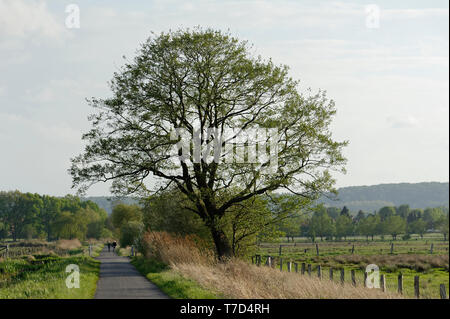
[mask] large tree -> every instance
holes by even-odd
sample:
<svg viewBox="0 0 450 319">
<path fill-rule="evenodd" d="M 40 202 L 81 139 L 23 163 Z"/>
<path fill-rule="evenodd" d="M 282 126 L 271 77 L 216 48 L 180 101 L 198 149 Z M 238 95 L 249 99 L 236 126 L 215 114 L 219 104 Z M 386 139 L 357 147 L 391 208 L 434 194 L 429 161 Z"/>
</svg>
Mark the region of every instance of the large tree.
<svg viewBox="0 0 450 319">
<path fill-rule="evenodd" d="M 123 196 L 138 191 L 153 192 L 175 185 L 193 205 L 188 207 L 199 216 L 210 230 L 219 257 L 232 255 L 232 248 L 220 221 L 235 206 L 255 196 L 283 189 L 306 198 L 314 198 L 333 189 L 334 182 L 329 170 L 344 170 L 345 159 L 341 152 L 346 143 L 333 141 L 329 127 L 335 112 L 334 102 L 327 99 L 324 92 L 310 95 L 300 94 L 298 83 L 288 76 L 288 66 L 276 66 L 272 61 L 253 56 L 248 44 L 220 31 L 196 29 L 172 32 L 150 37 L 141 47 L 136 57 L 115 74 L 111 84 L 112 96 L 104 99 L 92 98 L 89 103 L 99 111 L 91 116 L 93 128 L 82 137 L 87 143 L 84 153 L 73 159 L 70 171 L 73 178 L 73 186 L 84 192 L 92 183 L 113 181 L 112 191 Z M 240 150 L 255 142 L 259 151 L 277 155 L 277 165 L 273 171 L 273 156 L 258 157 L 259 163 L 251 163 L 248 155 L 243 155 L 248 161 L 222 160 L 232 153 L 240 154 Z M 244 131 L 259 128 L 276 129 L 275 142 L 270 142 L 263 134 L 253 141 L 237 142 L 232 139 Z M 218 141 L 213 151 L 232 146 L 227 152 L 219 152 L 219 161 L 208 161 L 203 155 L 199 159 L 195 150 Z M 194 143 L 189 143 L 185 149 L 178 139 L 173 140 L 174 129 L 182 129 Z M 224 201 L 220 198 L 221 191 L 230 189 L 234 193 Z M 153 177 L 156 182 L 147 184 L 147 177 Z M 226 136 L 230 129 L 237 130 Z M 261 142 L 273 143 L 268 147 Z"/>
</svg>

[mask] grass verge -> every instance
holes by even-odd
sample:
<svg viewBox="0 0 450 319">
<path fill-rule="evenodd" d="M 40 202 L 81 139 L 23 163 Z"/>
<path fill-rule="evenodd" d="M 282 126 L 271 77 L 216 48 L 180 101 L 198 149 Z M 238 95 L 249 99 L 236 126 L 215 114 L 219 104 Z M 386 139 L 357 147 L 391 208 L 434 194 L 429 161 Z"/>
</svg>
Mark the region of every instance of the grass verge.
<svg viewBox="0 0 450 319">
<path fill-rule="evenodd" d="M 223 298 L 210 290 L 203 289 L 197 282 L 185 278 L 171 269 L 166 265 L 153 259 L 146 259 L 141 256 L 137 257 L 134 257 L 131 262 L 139 271 L 171 298 L 180 299 L 212 299 Z"/>
<path fill-rule="evenodd" d="M 56 257 L 41 255 L 34 258 L 27 258 L 8 260 L 0 263 L 0 299 L 89 299 L 94 297 L 95 292 L 99 275 L 100 263 L 92 258 L 86 256 L 66 257 Z M 66 271 L 66 267 L 71 264 L 79 265 L 80 271 L 80 288 L 75 288 L 69 289 L 66 285 L 66 279 L 69 275 Z"/>
</svg>

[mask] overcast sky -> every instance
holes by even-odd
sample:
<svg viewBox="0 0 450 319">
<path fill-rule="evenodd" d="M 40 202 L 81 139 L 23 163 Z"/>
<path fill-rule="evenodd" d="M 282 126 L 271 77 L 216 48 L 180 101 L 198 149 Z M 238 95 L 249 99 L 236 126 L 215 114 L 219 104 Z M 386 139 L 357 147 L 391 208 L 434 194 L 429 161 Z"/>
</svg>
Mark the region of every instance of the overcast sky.
<svg viewBox="0 0 450 319">
<path fill-rule="evenodd" d="M 89 129 L 88 115 L 92 111 L 85 101 L 86 97 L 105 97 L 110 94 L 107 82 L 123 63 L 122 56 L 132 57 L 139 44 L 149 36 L 151 31 L 159 32 L 194 26 L 211 27 L 229 31 L 234 35 L 254 44 L 257 53 L 291 67 L 291 76 L 301 81 L 302 88 L 325 89 L 329 97 L 335 100 L 338 112 L 333 125 L 334 139 L 350 141 L 345 153 L 348 159 L 347 175 L 336 175 L 338 187 L 402 182 L 449 181 L 449 45 L 448 38 L 449 18 L 448 1 L 274 1 L 144 1 L 60 1 L 0 0 L 0 190 L 17 190 L 57 195 L 71 194 L 71 179 L 67 172 L 71 159 L 83 150 L 81 134 Z M 79 6 L 80 12 L 80 28 L 67 28 L 65 22 L 69 14 L 64 11 L 71 2 Z M 106 184 L 91 188 L 88 195 L 106 195 L 110 193 Z M 380 10 L 378 25 L 374 8 L 366 11 L 369 4 L 376 4 Z"/>
</svg>

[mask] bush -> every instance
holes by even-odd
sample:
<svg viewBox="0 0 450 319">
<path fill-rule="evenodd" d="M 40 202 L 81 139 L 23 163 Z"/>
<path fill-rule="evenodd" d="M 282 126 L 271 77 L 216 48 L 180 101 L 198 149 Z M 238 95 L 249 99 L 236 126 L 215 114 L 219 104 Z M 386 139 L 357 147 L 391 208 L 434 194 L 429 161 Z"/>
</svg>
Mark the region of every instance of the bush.
<svg viewBox="0 0 450 319">
<path fill-rule="evenodd" d="M 126 224 L 121 227 L 120 234 L 121 232 L 120 241 L 120 245 L 123 247 L 129 246 L 134 244 L 138 240 L 143 229 L 143 225 L 141 222 L 135 221 L 128 221 Z"/>
<path fill-rule="evenodd" d="M 214 254 L 210 247 L 205 241 L 194 235 L 178 236 L 170 234 L 166 232 L 145 232 L 139 242 L 139 251 L 142 252 L 145 257 L 150 258 L 150 257 L 169 265 L 176 263 L 186 263 L 209 264 L 213 263 L 216 260 Z"/>
<path fill-rule="evenodd" d="M 101 238 L 103 239 L 108 238 L 112 238 L 113 236 L 113 235 L 112 231 L 106 228 L 103 228 L 101 234 Z"/>
<path fill-rule="evenodd" d="M 411 239 L 411 235 L 409 234 L 404 234 L 402 237 L 403 240 L 410 240 Z"/>
</svg>

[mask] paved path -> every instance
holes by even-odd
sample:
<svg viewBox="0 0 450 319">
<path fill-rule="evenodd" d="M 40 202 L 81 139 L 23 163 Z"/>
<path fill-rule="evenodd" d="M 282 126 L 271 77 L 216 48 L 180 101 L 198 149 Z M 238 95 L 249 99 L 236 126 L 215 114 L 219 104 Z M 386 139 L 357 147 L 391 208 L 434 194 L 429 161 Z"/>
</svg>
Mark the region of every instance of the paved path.
<svg viewBox="0 0 450 319">
<path fill-rule="evenodd" d="M 100 269 L 100 277 L 97 285 L 97 289 L 95 295 L 95 299 L 165 299 L 170 298 L 138 272 L 134 266 L 130 262 L 128 257 L 119 256 L 105 248 L 97 259 L 101 262 Z"/>
</svg>

